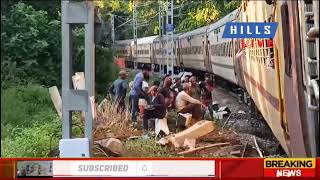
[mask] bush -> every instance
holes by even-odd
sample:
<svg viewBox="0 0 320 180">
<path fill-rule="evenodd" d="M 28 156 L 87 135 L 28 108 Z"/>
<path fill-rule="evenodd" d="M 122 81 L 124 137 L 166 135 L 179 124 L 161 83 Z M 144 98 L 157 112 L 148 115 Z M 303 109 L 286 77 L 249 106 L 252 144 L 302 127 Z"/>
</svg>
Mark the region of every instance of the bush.
<svg viewBox="0 0 320 180">
<path fill-rule="evenodd" d="M 57 146 L 61 133 L 61 123 L 52 103 L 48 90 L 48 89 L 42 86 L 33 84 L 27 84 L 29 85 L 13 87 L 2 90 L 1 97 L 1 152 L 3 157 L 42 157 L 47 156 L 51 145 L 52 147 Z"/>
<path fill-rule="evenodd" d="M 12 126 L 16 126 L 31 127 L 35 122 L 39 122 L 43 123 L 52 121 L 53 119 L 57 118 L 57 114 L 55 110 L 49 94 L 48 89 L 44 87 L 39 85 L 29 84 L 30 85 L 13 87 L 7 89 L 3 89 L 1 95 L 1 124 L 4 125 L 11 124 Z"/>
<path fill-rule="evenodd" d="M 6 15 L 1 14 L 1 65 L 9 64 L 13 64 L 16 72 L 14 75 L 20 79 L 33 80 L 41 84 L 50 85 L 59 85 L 61 77 L 61 24 L 59 20 L 50 19 L 46 11 L 37 11 L 30 6 L 23 3 L 16 3 Z M 1 81 L 11 79 L 6 76 L 12 76 L 12 73 L 1 72 Z"/>
<path fill-rule="evenodd" d="M 114 62 L 113 51 L 112 49 L 99 46 L 97 46 L 96 49 L 96 66 L 95 70 L 96 76 L 96 93 L 105 95 L 108 84 L 112 82 L 117 78 L 117 74 L 119 71 L 118 65 L 117 67 Z"/>
</svg>

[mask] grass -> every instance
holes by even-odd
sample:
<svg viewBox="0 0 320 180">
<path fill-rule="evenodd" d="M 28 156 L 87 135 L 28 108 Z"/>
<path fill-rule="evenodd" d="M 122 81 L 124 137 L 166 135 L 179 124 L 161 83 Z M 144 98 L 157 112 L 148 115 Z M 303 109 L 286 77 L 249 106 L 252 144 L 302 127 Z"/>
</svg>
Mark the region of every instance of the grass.
<svg viewBox="0 0 320 180">
<path fill-rule="evenodd" d="M 1 98 L 1 157 L 48 157 L 54 149 L 57 149 L 58 143 L 61 138 L 62 123 L 53 105 L 47 88 L 43 86 L 35 84 L 31 84 L 27 85 L 24 85 L 2 89 Z M 80 113 L 76 113 L 73 117 L 73 124 L 77 124 L 72 128 L 73 137 L 83 137 L 83 130 L 82 123 L 80 120 Z"/>
<path fill-rule="evenodd" d="M 108 134 L 112 134 L 117 137 L 129 137 L 133 133 L 133 129 L 130 126 L 130 122 L 131 122 L 130 118 L 130 113 L 128 109 L 126 109 L 122 112 L 117 113 L 117 107 L 116 103 L 109 100 L 110 98 L 106 99 L 104 99 L 100 104 L 97 109 L 97 115 L 96 119 L 94 123 L 94 139 L 102 139 L 107 138 Z"/>
<path fill-rule="evenodd" d="M 125 156 L 128 157 L 175 157 L 177 156 L 170 147 L 166 146 L 161 146 L 157 144 L 154 138 L 151 138 L 147 140 L 142 139 L 128 140 L 125 142 L 125 146 L 126 152 Z"/>
<path fill-rule="evenodd" d="M 51 149 L 57 145 L 61 135 L 61 122 L 52 104 L 48 91 L 48 89 L 42 86 L 34 84 L 29 84 L 29 85 L 13 87 L 5 89 L 2 89 L 1 98 L 1 157 L 46 157 L 50 153 Z"/>
</svg>

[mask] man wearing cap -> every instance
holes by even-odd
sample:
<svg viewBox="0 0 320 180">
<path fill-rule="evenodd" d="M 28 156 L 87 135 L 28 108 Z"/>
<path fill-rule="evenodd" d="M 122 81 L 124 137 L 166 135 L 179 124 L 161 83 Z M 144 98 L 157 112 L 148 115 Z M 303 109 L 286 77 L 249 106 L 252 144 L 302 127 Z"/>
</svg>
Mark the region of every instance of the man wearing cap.
<svg viewBox="0 0 320 180">
<path fill-rule="evenodd" d="M 123 111 L 125 108 L 125 99 L 128 86 L 128 84 L 126 80 L 127 74 L 124 70 L 121 70 L 118 75 L 119 75 L 119 78 L 113 82 L 112 86 L 111 87 L 110 91 L 114 96 L 114 100 L 117 104 L 117 112 Z"/>
</svg>

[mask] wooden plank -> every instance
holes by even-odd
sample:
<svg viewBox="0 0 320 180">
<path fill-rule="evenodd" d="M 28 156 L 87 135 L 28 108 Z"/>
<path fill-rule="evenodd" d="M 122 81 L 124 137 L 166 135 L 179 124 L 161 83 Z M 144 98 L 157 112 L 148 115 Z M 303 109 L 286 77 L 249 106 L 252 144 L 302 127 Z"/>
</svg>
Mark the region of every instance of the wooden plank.
<svg viewBox="0 0 320 180">
<path fill-rule="evenodd" d="M 187 129 L 176 134 L 172 135 L 169 137 L 169 141 L 177 148 L 183 146 L 183 144 L 186 138 L 192 139 L 196 139 L 209 133 L 213 131 L 214 129 L 214 125 L 212 121 L 202 120 L 201 120 Z"/>
<path fill-rule="evenodd" d="M 263 158 L 264 157 L 257 143 L 257 141 L 254 135 L 253 138 L 254 142 L 257 152 L 258 152 L 260 157 Z"/>
<path fill-rule="evenodd" d="M 51 99 L 58 114 L 61 119 L 62 117 L 62 100 L 57 87 L 55 86 L 49 88 L 49 92 Z"/>
<path fill-rule="evenodd" d="M 179 151 L 178 155 L 182 155 L 194 153 L 194 152 L 210 148 L 215 147 L 227 145 L 230 145 L 230 143 L 215 143 L 217 144 L 213 144 L 201 147 L 190 149 L 186 151 L 180 152 Z"/>
</svg>

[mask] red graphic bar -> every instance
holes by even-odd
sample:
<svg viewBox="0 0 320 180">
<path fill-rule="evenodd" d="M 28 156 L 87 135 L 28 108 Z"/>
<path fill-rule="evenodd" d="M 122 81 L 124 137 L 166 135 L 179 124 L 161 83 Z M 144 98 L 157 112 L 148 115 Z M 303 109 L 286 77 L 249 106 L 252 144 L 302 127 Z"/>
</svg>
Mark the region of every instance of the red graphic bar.
<svg viewBox="0 0 320 180">
<path fill-rule="evenodd" d="M 215 177 L 193 178 L 182 178 L 183 179 L 234 179 L 239 178 L 250 179 L 276 177 L 277 170 L 286 170 L 286 173 L 291 172 L 291 176 L 293 171 L 287 171 L 293 169 L 287 168 L 264 168 L 264 159 L 260 158 L 207 158 L 89 158 L 87 159 L 75 158 L 16 158 L 0 158 L 0 179 L 19 179 L 21 178 L 16 178 L 17 174 L 17 161 L 42 161 L 65 160 L 72 161 L 76 160 L 87 161 L 98 161 L 105 160 L 103 161 L 114 160 L 112 161 L 121 160 L 139 161 L 144 160 L 157 160 L 161 161 L 166 160 L 177 160 L 175 161 L 184 160 L 215 160 Z M 320 158 L 316 158 L 316 167 L 312 169 L 304 168 L 299 169 L 295 168 L 293 170 L 301 170 L 301 177 L 320 177 Z M 180 178 L 170 177 L 171 178 L 161 177 L 154 178 L 148 177 L 130 178 L 126 177 L 122 178 L 117 178 L 111 177 L 107 179 L 118 179 L 116 180 L 128 179 L 132 180 L 139 179 L 178 179 L 182 179 Z M 94 178 L 87 177 L 79 178 L 79 177 L 75 179 L 98 179 Z M 53 178 L 56 179 L 68 179 L 66 178 Z"/>
</svg>

